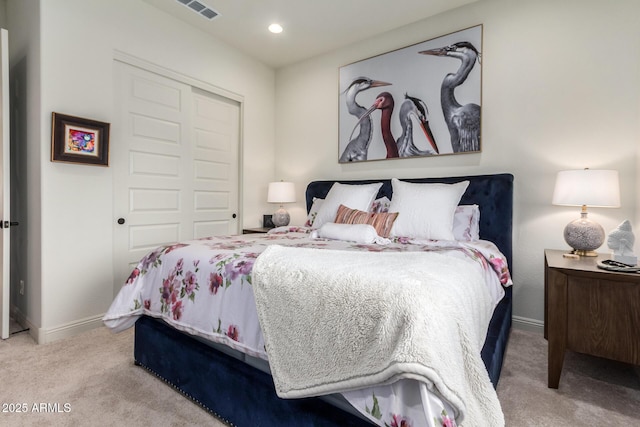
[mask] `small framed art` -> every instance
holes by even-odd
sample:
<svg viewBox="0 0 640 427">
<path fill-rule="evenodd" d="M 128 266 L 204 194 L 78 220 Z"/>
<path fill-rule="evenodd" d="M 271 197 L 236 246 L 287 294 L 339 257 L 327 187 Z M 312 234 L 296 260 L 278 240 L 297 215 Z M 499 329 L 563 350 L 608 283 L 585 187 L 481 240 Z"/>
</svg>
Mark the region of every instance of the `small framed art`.
<svg viewBox="0 0 640 427">
<path fill-rule="evenodd" d="M 274 216 L 270 214 L 268 215 L 263 215 L 263 227 L 266 228 L 275 228 L 275 226 L 273 223 L 272 216 Z"/>
<path fill-rule="evenodd" d="M 108 166 L 109 158 L 109 136 L 110 124 L 103 122 L 61 114 L 52 112 L 52 137 L 51 160 L 55 161 L 77 163 L 104 166 Z"/>
</svg>

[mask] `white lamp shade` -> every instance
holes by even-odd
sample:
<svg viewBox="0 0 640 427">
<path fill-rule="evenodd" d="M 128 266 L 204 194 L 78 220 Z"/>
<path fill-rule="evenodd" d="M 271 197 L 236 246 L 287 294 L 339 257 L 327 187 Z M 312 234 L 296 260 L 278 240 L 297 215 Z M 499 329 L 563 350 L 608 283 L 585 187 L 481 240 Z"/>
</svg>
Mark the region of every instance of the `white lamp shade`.
<svg viewBox="0 0 640 427">
<path fill-rule="evenodd" d="M 267 202 L 272 203 L 291 203 L 296 201 L 295 190 L 294 183 L 290 182 L 281 182 L 273 182 L 269 183 L 268 187 L 268 191 Z"/>
<path fill-rule="evenodd" d="M 598 170 L 584 169 L 582 170 L 570 170 L 558 172 L 552 202 L 553 205 L 576 206 L 580 206 L 585 205 L 593 207 L 620 207 L 620 200 L 619 181 L 618 172 L 614 170 Z"/>
</svg>

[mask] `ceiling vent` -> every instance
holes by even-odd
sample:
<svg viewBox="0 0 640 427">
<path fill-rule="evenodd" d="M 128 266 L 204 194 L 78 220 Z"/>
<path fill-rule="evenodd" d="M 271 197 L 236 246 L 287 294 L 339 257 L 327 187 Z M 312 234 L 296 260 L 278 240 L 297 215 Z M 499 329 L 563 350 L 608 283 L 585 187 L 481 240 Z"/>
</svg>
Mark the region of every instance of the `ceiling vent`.
<svg viewBox="0 0 640 427">
<path fill-rule="evenodd" d="M 204 4 L 200 1 L 196 0 L 177 0 L 177 1 L 190 9 L 194 12 L 204 17 L 209 20 L 216 18 L 220 14 L 218 12 Z"/>
</svg>

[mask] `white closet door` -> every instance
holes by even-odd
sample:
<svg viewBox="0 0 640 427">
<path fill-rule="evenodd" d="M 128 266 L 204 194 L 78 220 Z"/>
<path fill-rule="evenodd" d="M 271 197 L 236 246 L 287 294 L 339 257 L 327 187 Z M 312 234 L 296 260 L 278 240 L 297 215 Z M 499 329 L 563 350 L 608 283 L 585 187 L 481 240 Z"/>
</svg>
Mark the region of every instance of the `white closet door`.
<svg viewBox="0 0 640 427">
<path fill-rule="evenodd" d="M 238 199 L 239 106 L 236 102 L 194 89 L 190 85 L 117 61 L 114 65 L 115 73 L 115 107 L 117 122 L 112 125 L 112 165 L 114 169 L 114 234 L 115 292 L 119 289 L 134 266 L 144 255 L 157 246 L 211 235 L 236 233 L 238 228 Z"/>
<path fill-rule="evenodd" d="M 237 102 L 193 88 L 192 94 L 193 120 L 192 124 L 193 162 L 193 207 L 194 211 L 193 236 L 197 238 L 215 235 L 237 234 L 239 221 L 237 217 L 239 202 L 239 127 L 240 107 Z"/>
</svg>

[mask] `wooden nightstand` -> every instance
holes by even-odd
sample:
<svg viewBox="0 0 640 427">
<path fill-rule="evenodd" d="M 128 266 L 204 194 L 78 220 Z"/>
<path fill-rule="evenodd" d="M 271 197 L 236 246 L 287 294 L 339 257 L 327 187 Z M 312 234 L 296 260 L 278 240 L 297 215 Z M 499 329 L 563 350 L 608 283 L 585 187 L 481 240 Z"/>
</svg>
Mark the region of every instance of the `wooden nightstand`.
<svg viewBox="0 0 640 427">
<path fill-rule="evenodd" d="M 243 234 L 252 234 L 267 233 L 272 228 L 261 227 L 257 227 L 259 228 L 249 228 L 243 229 Z"/>
<path fill-rule="evenodd" d="M 548 342 L 548 388 L 558 388 L 565 352 L 569 350 L 633 364 L 640 365 L 640 273 L 621 273 L 602 270 L 597 267 L 597 261 L 611 258 L 603 254 L 596 257 L 564 258 L 563 254 L 569 251 L 545 250 L 545 312 L 544 335 Z"/>
</svg>

